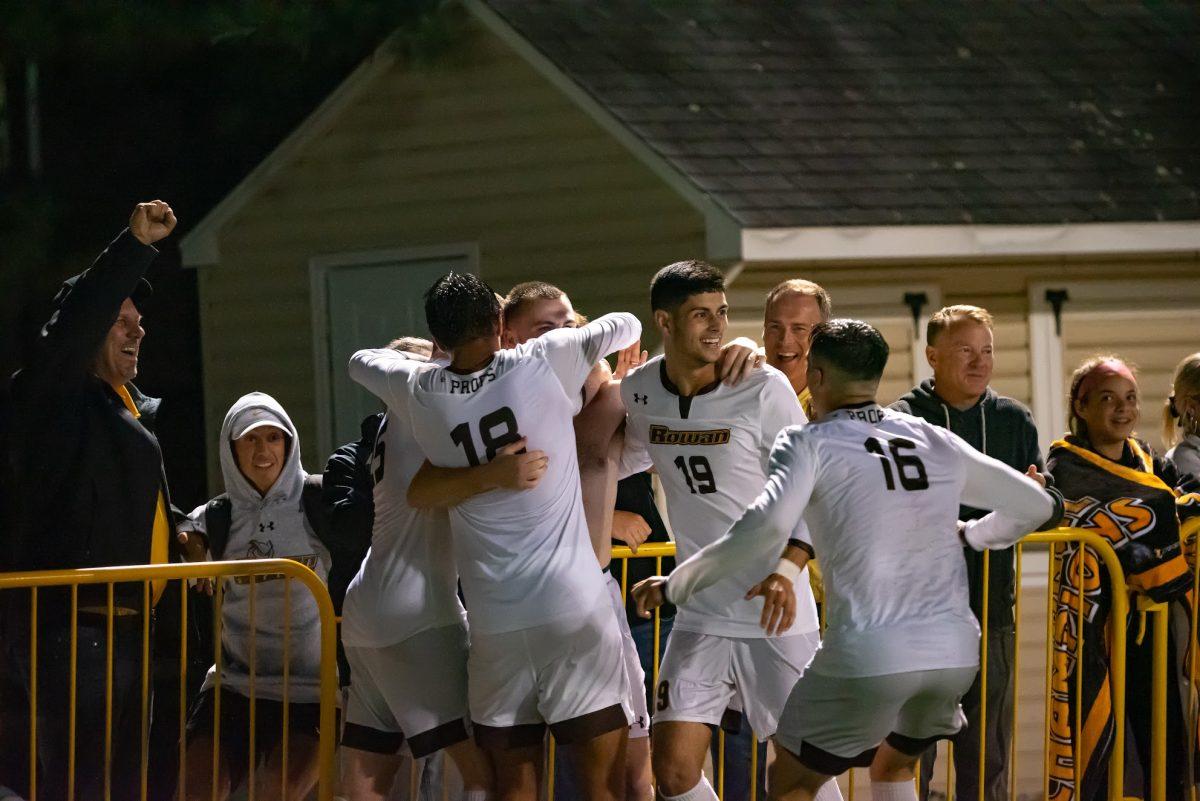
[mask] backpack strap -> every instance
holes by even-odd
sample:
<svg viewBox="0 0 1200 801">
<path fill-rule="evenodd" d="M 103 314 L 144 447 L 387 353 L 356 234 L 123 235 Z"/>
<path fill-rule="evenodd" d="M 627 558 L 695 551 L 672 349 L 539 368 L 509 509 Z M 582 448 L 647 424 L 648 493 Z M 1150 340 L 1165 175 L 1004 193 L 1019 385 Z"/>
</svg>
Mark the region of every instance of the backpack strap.
<svg viewBox="0 0 1200 801">
<path fill-rule="evenodd" d="M 322 495 L 323 479 L 323 474 L 311 474 L 306 477 L 302 492 L 302 506 L 304 514 L 319 541 L 330 549 L 331 521 L 330 510 Z"/>
<path fill-rule="evenodd" d="M 227 493 L 222 493 L 208 502 L 205 508 L 205 535 L 208 543 L 208 547 L 213 559 L 218 561 L 222 559 L 227 545 L 231 526 L 231 501 Z"/>
</svg>

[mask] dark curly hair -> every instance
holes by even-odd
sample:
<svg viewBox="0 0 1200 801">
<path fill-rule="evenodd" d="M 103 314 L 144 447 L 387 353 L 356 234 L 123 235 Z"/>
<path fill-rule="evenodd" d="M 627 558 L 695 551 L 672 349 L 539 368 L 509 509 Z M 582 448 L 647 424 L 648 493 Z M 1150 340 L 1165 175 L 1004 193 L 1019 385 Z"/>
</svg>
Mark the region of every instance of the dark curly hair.
<svg viewBox="0 0 1200 801">
<path fill-rule="evenodd" d="M 444 349 L 451 350 L 472 339 L 496 335 L 499 329 L 500 305 L 494 290 L 480 278 L 472 274 L 451 272 L 438 279 L 425 293 L 425 310 L 427 325 L 431 334 Z"/>
<path fill-rule="evenodd" d="M 879 380 L 885 368 L 890 352 L 889 346 L 880 333 L 872 326 L 860 320 L 840 318 L 819 323 L 813 328 L 810 349 L 810 359 L 827 364 L 849 378 L 862 381 Z"/>
</svg>

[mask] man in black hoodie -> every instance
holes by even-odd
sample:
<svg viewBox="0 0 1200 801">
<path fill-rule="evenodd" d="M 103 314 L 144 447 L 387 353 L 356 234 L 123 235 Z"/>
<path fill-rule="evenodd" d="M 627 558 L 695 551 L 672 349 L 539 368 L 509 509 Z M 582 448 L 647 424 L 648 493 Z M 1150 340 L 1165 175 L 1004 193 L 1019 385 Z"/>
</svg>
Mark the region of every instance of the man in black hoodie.
<svg viewBox="0 0 1200 801">
<path fill-rule="evenodd" d="M 988 386 L 993 372 L 993 319 L 984 308 L 958 304 L 938 310 L 928 322 L 926 357 L 935 374 L 890 406 L 952 431 L 978 450 L 1024 473 L 1031 465 L 1043 470 L 1037 431 L 1029 410 L 1017 400 L 998 395 Z M 988 801 L 1008 799 L 1008 763 L 1012 733 L 1013 699 L 1013 674 L 1016 667 L 1014 605 L 1016 580 L 1013 548 L 981 553 L 967 547 L 964 551 L 967 564 L 971 606 L 986 635 L 987 654 L 986 671 L 987 678 L 985 796 Z M 980 682 L 978 678 L 961 702 L 969 724 L 953 739 L 956 776 L 956 798 L 978 798 L 980 738 Z M 929 779 L 934 770 L 935 752 L 932 748 L 921 762 L 921 798 L 927 798 Z M 962 506 L 960 520 L 982 518 L 986 511 Z M 983 626 L 984 564 L 988 564 L 987 621 Z"/>
</svg>

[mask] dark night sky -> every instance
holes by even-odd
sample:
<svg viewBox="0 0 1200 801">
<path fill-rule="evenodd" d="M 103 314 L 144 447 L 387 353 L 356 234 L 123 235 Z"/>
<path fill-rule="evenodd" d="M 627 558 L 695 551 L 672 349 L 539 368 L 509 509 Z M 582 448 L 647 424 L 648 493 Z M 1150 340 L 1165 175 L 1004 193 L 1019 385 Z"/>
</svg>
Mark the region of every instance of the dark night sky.
<svg viewBox="0 0 1200 801">
<path fill-rule="evenodd" d="M 367 55 L 398 27 L 413 46 L 438 37 L 425 2 L 180 2 L 170 3 L 0 3 L 0 17 L 7 21 L 0 35 L 0 68 L 4 69 L 12 161 L 0 176 L 0 317 L 5 333 L 0 365 L 6 376 L 19 366 L 26 344 L 49 315 L 49 301 L 61 279 L 82 270 L 124 225 L 135 202 L 159 197 L 171 203 L 181 222 L 148 275 L 157 292 L 146 314 L 147 336 L 138 384 L 146 393 L 164 398 L 159 431 L 176 502 L 186 510 L 205 499 L 203 413 L 195 272 L 179 268 L 178 240 L 276 145 Z M 43 170 L 33 177 L 24 168 L 23 82 L 28 61 L 37 61 Z"/>
</svg>

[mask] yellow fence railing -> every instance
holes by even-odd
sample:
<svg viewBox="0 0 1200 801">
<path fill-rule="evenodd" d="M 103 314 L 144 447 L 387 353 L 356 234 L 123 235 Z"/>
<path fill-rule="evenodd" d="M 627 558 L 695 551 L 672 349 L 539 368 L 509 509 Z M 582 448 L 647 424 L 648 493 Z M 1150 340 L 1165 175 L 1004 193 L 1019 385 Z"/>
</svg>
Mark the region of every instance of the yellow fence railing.
<svg viewBox="0 0 1200 801">
<path fill-rule="evenodd" d="M 213 644 L 219 669 L 215 672 L 212 798 L 218 797 L 218 768 L 220 744 L 220 641 L 221 601 L 226 580 L 248 580 L 250 591 L 251 638 L 258 624 L 253 610 L 257 583 L 266 577 L 283 578 L 285 605 L 289 610 L 292 584 L 297 581 L 315 599 L 320 621 L 319 725 L 317 756 L 317 801 L 334 799 L 337 683 L 335 613 L 325 584 L 311 569 L 287 558 L 12 573 L 0 573 L 0 597 L 10 602 L 20 592 L 28 591 L 28 603 L 19 607 L 29 615 L 29 746 L 28 801 L 38 798 L 38 633 L 46 621 L 39 619 L 39 590 L 70 593 L 70 688 L 67 755 L 67 798 L 76 798 L 76 667 L 81 587 L 99 585 L 106 587 L 104 604 L 85 610 L 104 619 L 107 635 L 105 691 L 104 774 L 104 799 L 112 796 L 114 624 L 129 610 L 116 605 L 114 587 L 141 584 L 141 707 L 140 798 L 145 801 L 148 788 L 149 697 L 151 692 L 151 616 L 143 612 L 150 609 L 151 587 L 166 582 L 192 582 L 207 580 L 215 586 L 213 618 L 216 630 Z M 179 761 L 176 798 L 188 798 L 186 783 L 186 737 L 188 670 L 189 587 L 180 592 Z M 280 743 L 283 756 L 281 786 L 288 787 L 288 669 L 291 634 L 288 614 L 283 624 L 283 724 Z M 250 756 L 248 793 L 254 799 L 255 680 L 254 645 L 251 641 L 249 728 Z"/>
<path fill-rule="evenodd" d="M 1045 680 L 1046 710 L 1042 740 L 1043 762 L 1042 791 L 1037 797 L 1048 797 L 1052 757 L 1064 740 L 1053 728 L 1051 700 L 1055 695 L 1054 673 L 1068 663 L 1082 667 L 1083 637 L 1076 637 L 1073 654 L 1056 654 L 1053 627 L 1056 603 L 1065 597 L 1063 587 L 1058 586 L 1060 598 L 1056 599 L 1055 556 L 1067 548 L 1086 548 L 1105 568 L 1111 602 L 1108 631 L 1108 657 L 1113 731 L 1106 798 L 1110 801 L 1123 800 L 1125 728 L 1126 679 L 1125 675 L 1127 624 L 1130 615 L 1129 592 L 1117 555 L 1108 541 L 1091 531 L 1062 527 L 1053 531 L 1030 534 L 1016 548 L 1017 593 L 1014 613 L 1016 642 L 1020 641 L 1022 596 L 1027 592 L 1021 580 L 1027 548 L 1048 549 L 1050 558 L 1046 583 L 1047 623 L 1045 650 Z M 1149 628 L 1154 632 L 1154 667 L 1151 786 L 1151 801 L 1165 801 L 1166 703 L 1168 664 L 1166 646 L 1167 609 L 1165 604 L 1150 604 L 1140 599 L 1137 613 L 1145 613 L 1154 621 Z M 654 543 L 641 546 L 636 554 L 626 547 L 613 547 L 614 570 L 619 560 L 622 591 L 627 596 L 629 588 L 629 559 L 655 559 L 655 574 L 662 574 L 662 559 L 676 555 L 674 543 Z M 1013 704 L 1013 734 L 1008 761 L 1010 799 L 1018 800 L 1015 776 L 1018 702 Z M 987 702 L 980 702 L 979 774 L 987 763 Z M 1081 667 L 1075 667 L 1070 678 L 1075 684 L 1074 733 L 1082 731 Z M 654 646 L 652 686 L 657 685 L 661 645 L 661 621 L 657 609 L 654 618 Z M 981 637 L 980 699 L 987 699 L 988 637 Z M 955 798 L 952 743 L 947 743 L 945 793 L 947 799 Z M 1081 768 L 1080 736 L 1068 739 L 1075 771 L 1074 788 L 1078 788 Z M 989 610 L 987 604 L 990 554 L 985 553 L 983 628 L 987 630 Z M 845 796 L 853 801 L 857 790 L 854 771 L 842 779 Z M 766 797 L 765 789 L 752 784 L 746 796 L 753 801 Z M 1082 634 L 1082 596 L 1075 599 L 1076 628 Z M 718 760 L 724 752 L 724 732 L 718 732 Z M 985 799 L 985 782 L 979 781 L 978 799 Z M 1015 657 L 1013 664 L 1013 684 L 1019 672 Z M 750 778 L 757 777 L 757 764 L 751 764 Z M 718 796 L 724 801 L 725 789 L 717 783 Z M 758 749 L 752 749 L 752 760 L 757 760 Z M 1014 686 L 1013 695 L 1017 699 L 1019 686 Z M 1067 797 L 1078 798 L 1078 791 Z"/>
<path fill-rule="evenodd" d="M 1082 731 L 1083 630 L 1084 602 L 1082 594 L 1054 581 L 1064 553 L 1084 553 L 1104 568 L 1111 603 L 1107 636 L 1109 690 L 1113 728 L 1106 797 L 1111 801 L 1123 799 L 1126 698 L 1125 662 L 1130 614 L 1147 616 L 1131 630 L 1154 637 L 1152 692 L 1149 701 L 1152 705 L 1150 801 L 1166 801 L 1166 710 L 1170 667 L 1167 656 L 1168 607 L 1140 599 L 1131 611 L 1130 594 L 1117 556 L 1108 541 L 1091 531 L 1067 528 L 1027 536 L 1017 547 L 1016 625 L 1019 643 L 1023 597 L 1029 591 L 1020 579 L 1033 551 L 1049 558 L 1046 585 L 1045 710 L 1042 743 L 1043 773 L 1040 797 L 1078 798 L 1081 766 L 1080 737 L 1062 737 L 1062 709 L 1052 709 L 1052 699 L 1073 695 L 1077 703 L 1070 711 L 1071 731 Z M 326 587 L 310 569 L 289 559 L 239 560 L 239 561 L 0 574 L 0 598 L 28 592 L 29 655 L 29 801 L 37 801 L 37 732 L 39 592 L 52 588 L 70 595 L 71 659 L 68 796 L 73 798 L 75 755 L 75 650 L 80 588 L 89 585 L 104 586 L 106 602 L 100 609 L 108 630 L 106 731 L 94 739 L 103 747 L 107 775 L 112 755 L 112 694 L 113 626 L 119 612 L 114 600 L 114 586 L 139 585 L 145 610 L 149 608 L 152 586 L 158 582 L 182 582 L 206 579 L 215 582 L 214 643 L 221 643 L 220 612 L 223 582 L 255 577 L 283 576 L 286 594 L 297 581 L 314 597 L 320 616 L 320 694 L 317 799 L 332 801 L 335 789 L 335 698 L 337 693 L 335 616 Z M 178 798 L 187 798 L 185 782 L 186 747 L 188 594 L 185 586 L 181 602 Z M 654 573 L 663 574 L 663 559 L 676 555 L 673 542 L 643 544 L 635 555 L 626 547 L 613 548 L 614 569 L 626 598 L 630 588 L 630 560 L 654 560 Z M 151 636 L 149 616 L 141 620 L 142 691 L 141 752 L 141 798 L 146 798 Z M 750 787 L 737 789 L 736 795 L 755 801 L 767 798 L 766 788 L 758 785 L 759 748 L 750 748 Z M 656 687 L 664 637 L 660 612 L 654 612 L 650 685 Z M 725 801 L 734 790 L 724 783 L 725 733 L 718 730 L 716 749 L 718 797 Z M 1075 615 L 1071 652 L 1054 637 L 1055 618 Z M 1058 787 L 1070 792 L 1050 794 L 1054 760 L 1073 766 L 1074 776 Z M 987 765 L 987 703 L 981 703 L 979 765 Z M 981 698 L 987 699 L 987 636 L 983 637 L 981 655 Z M 951 746 L 947 752 L 946 798 L 955 798 Z M 861 791 L 852 772 L 842 780 L 845 794 L 852 801 Z M 287 698 L 285 689 L 283 733 L 284 777 L 287 773 Z M 216 796 L 219 732 L 214 730 L 213 787 Z M 553 800 L 552 753 L 548 762 L 548 798 Z M 1073 567 L 1082 583 L 1086 559 L 1076 559 Z M 251 703 L 250 738 L 252 755 L 255 723 Z M 1016 780 L 1009 781 L 1010 798 L 1017 800 Z M 990 611 L 984 604 L 983 625 L 986 632 Z M 1193 711 L 1189 706 L 1189 743 L 1192 737 Z M 1013 750 L 1007 760 L 1012 771 L 1017 760 Z M 214 727 L 220 727 L 219 705 L 214 712 Z M 1018 706 L 1012 710 L 1015 741 Z M 289 630 L 285 624 L 285 667 Z M 1188 675 L 1195 681 L 1196 670 L 1189 664 Z M 1088 580 L 1098 582 L 1100 577 L 1087 573 Z M 253 763 L 249 788 L 253 798 Z M 215 648 L 219 668 L 222 649 Z M 219 682 L 213 702 L 219 704 Z M 981 781 L 978 798 L 985 798 Z"/>
</svg>

